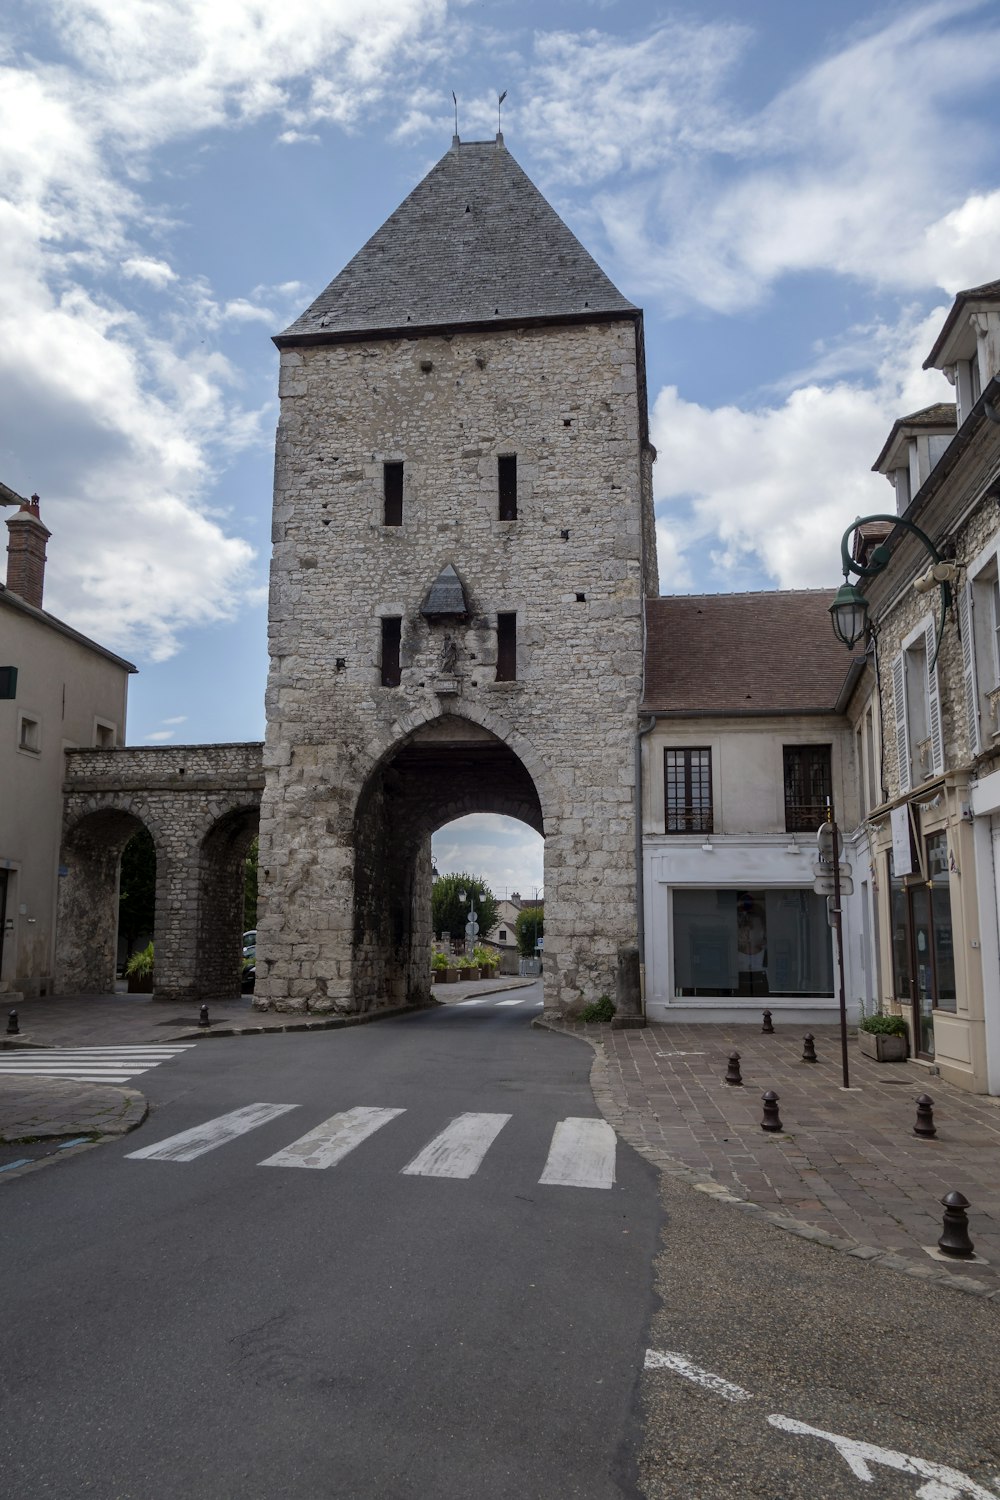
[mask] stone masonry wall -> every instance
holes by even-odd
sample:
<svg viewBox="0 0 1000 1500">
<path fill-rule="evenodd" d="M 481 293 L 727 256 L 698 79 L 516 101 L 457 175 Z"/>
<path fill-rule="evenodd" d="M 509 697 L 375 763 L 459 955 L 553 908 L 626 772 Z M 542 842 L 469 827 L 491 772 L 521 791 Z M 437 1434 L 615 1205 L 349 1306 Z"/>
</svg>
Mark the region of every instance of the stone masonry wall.
<svg viewBox="0 0 1000 1500">
<path fill-rule="evenodd" d="M 210 746 L 175 746 L 67 751 L 58 921 L 56 987 L 58 992 L 110 992 L 114 984 L 119 857 L 128 840 L 141 825 L 150 831 L 156 849 L 155 996 L 171 1002 L 220 997 L 240 992 L 243 857 L 256 829 L 263 778 L 260 743 Z"/>
<path fill-rule="evenodd" d="M 560 1009 L 613 990 L 617 944 L 635 937 L 633 750 L 642 671 L 642 594 L 656 579 L 642 542 L 652 531 L 640 418 L 634 323 L 627 321 L 313 347 L 283 351 L 273 524 L 266 786 L 261 822 L 261 905 L 257 1004 L 296 1009 L 354 1009 L 354 815 L 367 781 L 414 731 L 447 713 L 480 725 L 508 746 L 530 773 L 541 803 L 546 839 L 546 1005 Z M 469 619 L 429 624 L 419 612 L 428 590 L 448 562 L 464 581 Z M 380 686 L 381 616 L 402 617 L 402 684 Z M 496 614 L 517 615 L 517 681 L 496 682 Z M 498 520 L 497 456 L 517 454 L 518 518 Z M 404 462 L 403 525 L 383 525 L 383 464 Z"/>
</svg>

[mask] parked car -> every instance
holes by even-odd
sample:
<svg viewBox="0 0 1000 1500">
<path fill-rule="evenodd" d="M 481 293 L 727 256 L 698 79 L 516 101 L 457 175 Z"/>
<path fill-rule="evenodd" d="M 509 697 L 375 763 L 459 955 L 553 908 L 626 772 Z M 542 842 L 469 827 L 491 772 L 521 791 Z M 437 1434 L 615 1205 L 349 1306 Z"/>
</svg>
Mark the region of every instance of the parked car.
<svg viewBox="0 0 1000 1500">
<path fill-rule="evenodd" d="M 256 947 L 256 928 L 243 933 L 243 954 L 245 958 L 254 956 Z"/>
</svg>

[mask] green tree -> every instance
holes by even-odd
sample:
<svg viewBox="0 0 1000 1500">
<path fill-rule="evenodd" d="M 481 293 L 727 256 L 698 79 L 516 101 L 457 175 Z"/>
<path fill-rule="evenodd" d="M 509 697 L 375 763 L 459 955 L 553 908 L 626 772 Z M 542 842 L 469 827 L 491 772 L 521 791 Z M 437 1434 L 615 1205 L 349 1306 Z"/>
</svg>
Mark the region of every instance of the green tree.
<svg viewBox="0 0 1000 1500">
<path fill-rule="evenodd" d="M 124 848 L 121 859 L 119 897 L 119 929 L 126 942 L 127 952 L 131 956 L 136 939 L 149 939 L 153 932 L 155 911 L 156 858 L 154 842 L 150 833 L 144 828 L 133 835 Z"/>
<path fill-rule="evenodd" d="M 542 907 L 526 907 L 519 912 L 515 924 L 515 928 L 519 952 L 522 957 L 536 957 L 536 940 L 544 935 L 544 912 Z"/>
<path fill-rule="evenodd" d="M 245 931 L 255 929 L 257 920 L 258 882 L 258 840 L 255 836 L 247 852 L 245 864 L 244 907 L 243 923 Z"/>
<path fill-rule="evenodd" d="M 480 934 L 483 938 L 496 925 L 498 912 L 496 899 L 484 880 L 466 873 L 441 875 L 434 882 L 432 890 L 432 910 L 433 930 L 436 938 L 446 931 L 454 938 L 464 938 L 465 924 L 470 911 L 470 901 L 460 902 L 458 892 L 464 888 L 467 897 L 473 896 Z"/>
</svg>

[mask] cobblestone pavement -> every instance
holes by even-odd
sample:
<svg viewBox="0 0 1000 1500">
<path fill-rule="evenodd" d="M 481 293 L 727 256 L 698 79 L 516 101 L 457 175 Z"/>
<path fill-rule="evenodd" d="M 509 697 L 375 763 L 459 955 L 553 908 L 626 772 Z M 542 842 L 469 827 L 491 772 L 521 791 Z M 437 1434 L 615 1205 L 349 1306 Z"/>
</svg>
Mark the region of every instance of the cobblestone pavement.
<svg viewBox="0 0 1000 1500">
<path fill-rule="evenodd" d="M 925 1276 L 959 1276 L 1000 1294 L 1000 1099 L 968 1094 L 911 1063 L 879 1064 L 862 1057 L 852 1036 L 849 1057 L 852 1092 L 843 1092 L 839 1029 L 826 1026 L 814 1029 L 817 1064 L 802 1062 L 802 1033 L 778 1027 L 774 1035 L 763 1035 L 758 1026 L 670 1024 L 631 1030 L 557 1023 L 554 1029 L 585 1035 L 599 1050 L 592 1080 L 601 1110 L 624 1138 L 666 1171 L 689 1171 L 703 1188 L 754 1205 L 788 1227 L 809 1229 L 811 1238 L 828 1239 Z M 979 1260 L 938 1262 L 925 1252 L 942 1234 L 942 1197 L 955 1188 L 970 1201 L 970 1230 Z M 926 1092 L 933 1098 L 937 1138 L 925 1140 L 913 1135 L 916 1096 Z M 761 1094 L 770 1088 L 779 1095 L 783 1132 L 769 1135 L 761 1129 Z M 733 1050 L 740 1052 L 743 1087 L 725 1085 L 727 1058 Z"/>
</svg>

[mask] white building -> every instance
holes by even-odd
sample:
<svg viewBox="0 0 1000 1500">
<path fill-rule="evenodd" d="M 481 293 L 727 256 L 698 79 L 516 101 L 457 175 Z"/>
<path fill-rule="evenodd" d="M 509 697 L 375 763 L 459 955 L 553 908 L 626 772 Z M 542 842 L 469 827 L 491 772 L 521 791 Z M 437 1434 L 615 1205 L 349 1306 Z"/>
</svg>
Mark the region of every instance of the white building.
<svg viewBox="0 0 1000 1500">
<path fill-rule="evenodd" d="M 0 993 L 6 1000 L 48 993 L 52 989 L 65 749 L 80 747 L 114 747 L 124 740 L 128 675 L 136 668 L 42 609 L 46 541 L 50 535 L 40 519 L 37 496 L 27 501 L 0 485 L 0 504 L 19 507 L 6 523 L 10 535 L 6 586 L 0 585 Z"/>
<path fill-rule="evenodd" d="M 643 854 L 646 1012 L 653 1021 L 746 1021 L 769 1009 L 780 1019 L 810 1024 L 836 1021 L 839 1008 L 835 948 L 825 898 L 813 892 L 816 836 L 831 797 L 839 823 L 852 830 L 857 823 L 852 731 L 843 709 L 861 666 L 851 665 L 829 627 L 830 590 L 664 598 L 647 602 L 647 651 L 642 733 Z M 852 942 L 849 916 L 845 921 L 849 1012 L 872 997 L 860 953 Z"/>
</svg>

